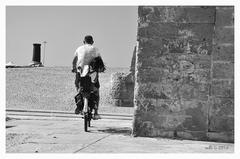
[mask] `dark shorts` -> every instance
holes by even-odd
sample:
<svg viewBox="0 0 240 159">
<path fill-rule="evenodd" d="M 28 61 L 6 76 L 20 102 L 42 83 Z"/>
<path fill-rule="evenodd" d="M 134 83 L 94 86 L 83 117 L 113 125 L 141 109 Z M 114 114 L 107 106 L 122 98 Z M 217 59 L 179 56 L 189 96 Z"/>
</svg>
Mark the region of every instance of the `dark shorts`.
<svg viewBox="0 0 240 159">
<path fill-rule="evenodd" d="M 83 86 L 88 87 L 86 86 L 85 86 L 88 80 L 89 80 L 87 75 L 87 77 L 82 77 L 81 78 L 80 73 L 77 72 L 76 74 L 75 81 L 75 86 L 77 89 L 78 91 L 80 87 L 85 87 Z M 94 83 L 94 88 L 95 86 L 98 90 L 100 88 L 100 84 L 98 78 L 96 83 Z"/>
<path fill-rule="evenodd" d="M 84 77 L 80 77 L 80 74 L 78 73 L 76 74 L 75 85 L 78 91 L 78 93 L 75 97 L 75 102 L 77 106 L 80 110 L 82 110 L 84 105 L 83 98 L 84 97 L 88 98 L 89 100 L 89 106 L 97 109 L 99 104 L 99 98 L 100 100 L 99 93 L 99 87 L 100 87 L 98 79 L 97 78 L 97 82 L 93 84 L 91 81 L 91 78 L 88 76 Z"/>
</svg>

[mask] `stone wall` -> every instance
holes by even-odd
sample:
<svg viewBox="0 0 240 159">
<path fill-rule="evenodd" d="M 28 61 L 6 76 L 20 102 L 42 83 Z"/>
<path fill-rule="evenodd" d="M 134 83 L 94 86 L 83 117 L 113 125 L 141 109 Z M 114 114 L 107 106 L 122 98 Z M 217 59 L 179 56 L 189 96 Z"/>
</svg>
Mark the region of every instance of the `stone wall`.
<svg viewBox="0 0 240 159">
<path fill-rule="evenodd" d="M 209 138 L 214 139 L 223 138 L 228 141 L 229 140 L 233 140 L 234 122 L 234 14 L 233 16 L 234 11 L 234 7 L 216 7 L 215 32 L 213 42 L 213 52 L 211 61 L 212 65 L 212 76 L 211 85 L 212 83 L 211 92 L 211 106 L 209 110 L 208 127 L 208 134 Z"/>
<path fill-rule="evenodd" d="M 233 141 L 234 119 L 234 103 L 234 75 L 233 71 L 234 61 L 233 33 L 234 29 L 233 24 L 233 7 L 189 7 L 174 7 L 140 6 L 138 9 L 138 25 L 135 74 L 134 103 L 135 111 L 133 125 L 133 134 L 136 136 L 152 136 L 175 137 L 180 137 L 188 139 L 226 141 Z"/>
<path fill-rule="evenodd" d="M 131 62 L 130 71 L 133 76 L 135 76 L 135 70 L 136 56 L 136 47 L 135 45 L 134 49 Z"/>
<path fill-rule="evenodd" d="M 116 72 L 111 75 L 111 97 L 113 102 L 112 104 L 116 106 L 127 107 L 133 107 L 134 85 L 135 64 L 136 52 L 136 47 L 134 47 L 134 49 L 129 73 Z"/>
<path fill-rule="evenodd" d="M 116 72 L 118 73 L 113 73 L 111 76 L 111 96 L 113 103 L 111 103 L 115 106 L 128 107 L 133 107 L 134 83 L 133 77 L 132 73 L 126 73 Z"/>
</svg>

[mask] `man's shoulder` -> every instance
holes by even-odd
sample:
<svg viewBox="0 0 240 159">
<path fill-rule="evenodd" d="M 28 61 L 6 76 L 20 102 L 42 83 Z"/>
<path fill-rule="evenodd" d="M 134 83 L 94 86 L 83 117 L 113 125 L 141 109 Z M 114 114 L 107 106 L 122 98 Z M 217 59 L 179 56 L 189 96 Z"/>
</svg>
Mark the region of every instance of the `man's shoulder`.
<svg viewBox="0 0 240 159">
<path fill-rule="evenodd" d="M 84 45 L 80 45 L 82 46 L 79 46 L 76 50 L 84 49 Z"/>
<path fill-rule="evenodd" d="M 92 46 L 92 48 L 98 57 L 99 55 L 100 57 L 100 53 L 99 50 L 96 46 Z"/>
<path fill-rule="evenodd" d="M 98 50 L 98 48 L 92 45 L 88 45 L 84 44 L 86 45 L 82 45 L 77 48 L 77 50 L 82 49 L 91 49 Z"/>
<path fill-rule="evenodd" d="M 88 47 L 91 53 L 95 53 L 96 55 L 94 56 L 99 55 L 100 55 L 99 50 L 96 46 L 92 45 L 89 45 Z"/>
<path fill-rule="evenodd" d="M 91 53 L 89 54 L 95 53 L 96 55 L 94 56 L 98 55 L 96 56 L 100 56 L 99 50 L 96 46 L 92 45 L 83 45 L 79 46 L 76 50 L 76 52 L 81 53 Z"/>
<path fill-rule="evenodd" d="M 79 46 L 76 50 L 76 51 L 78 54 L 82 54 L 86 52 L 86 48 L 85 45 L 83 45 Z"/>
</svg>

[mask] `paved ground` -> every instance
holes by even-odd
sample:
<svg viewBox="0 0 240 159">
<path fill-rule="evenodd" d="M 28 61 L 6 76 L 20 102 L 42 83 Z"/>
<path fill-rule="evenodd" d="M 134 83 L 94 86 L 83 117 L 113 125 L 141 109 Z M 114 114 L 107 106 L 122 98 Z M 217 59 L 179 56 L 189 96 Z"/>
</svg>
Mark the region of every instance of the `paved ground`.
<svg viewBox="0 0 240 159">
<path fill-rule="evenodd" d="M 83 132 L 83 123 L 82 119 L 49 117 L 22 117 L 12 115 L 6 123 L 6 152 L 9 153 L 193 153 L 228 153 L 234 151 L 234 144 L 228 143 L 205 142 L 201 141 L 179 140 L 160 138 L 136 137 L 131 137 L 131 120 L 102 119 L 97 121 L 93 121 L 90 132 Z"/>
</svg>

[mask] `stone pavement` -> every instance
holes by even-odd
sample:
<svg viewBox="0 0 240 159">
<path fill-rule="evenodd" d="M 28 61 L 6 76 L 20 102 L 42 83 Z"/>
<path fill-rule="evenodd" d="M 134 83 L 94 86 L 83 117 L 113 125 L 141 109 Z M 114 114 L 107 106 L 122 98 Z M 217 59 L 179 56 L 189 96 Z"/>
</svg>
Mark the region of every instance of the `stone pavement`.
<svg viewBox="0 0 240 159">
<path fill-rule="evenodd" d="M 83 120 L 78 118 L 74 119 L 61 118 L 51 117 L 53 118 L 45 117 L 11 117 L 6 123 L 6 152 L 9 153 L 229 153 L 234 152 L 234 144 L 230 143 L 222 143 L 173 139 L 159 138 L 137 137 L 131 137 L 131 131 L 132 121 L 130 120 L 102 119 L 97 121 L 93 121 L 89 132 L 84 132 L 83 127 Z"/>
</svg>

